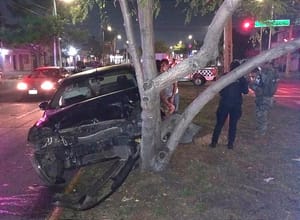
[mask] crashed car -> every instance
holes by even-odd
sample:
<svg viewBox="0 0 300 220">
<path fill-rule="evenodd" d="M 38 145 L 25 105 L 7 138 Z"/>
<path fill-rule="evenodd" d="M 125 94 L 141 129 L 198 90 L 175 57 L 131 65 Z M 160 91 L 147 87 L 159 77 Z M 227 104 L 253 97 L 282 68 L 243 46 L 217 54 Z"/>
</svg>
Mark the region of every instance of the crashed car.
<svg viewBox="0 0 300 220">
<path fill-rule="evenodd" d="M 110 160 L 114 161 L 107 171 L 95 184 L 91 186 L 92 192 L 83 194 L 75 200 L 65 202 L 73 208 L 82 210 L 92 206 L 98 201 L 110 194 L 120 186 L 134 166 L 139 156 L 139 144 L 141 128 L 140 111 L 140 99 L 134 69 L 131 65 L 123 64 L 114 66 L 102 67 L 93 69 L 72 75 L 62 81 L 59 87 L 50 101 L 40 103 L 40 108 L 44 111 L 43 115 L 30 129 L 28 135 L 28 141 L 32 151 L 32 163 L 34 168 L 42 180 L 48 185 L 54 185 L 64 183 L 64 174 L 66 170 L 82 167 L 86 165 Z M 97 198 L 94 197 L 95 192 L 109 182 L 111 185 L 110 190 Z"/>
<path fill-rule="evenodd" d="M 64 175 L 66 170 L 76 169 L 90 164 L 101 163 L 101 168 L 108 164 L 102 175 L 95 174 L 95 178 L 84 191 L 56 197 L 58 205 L 79 210 L 85 210 L 93 207 L 104 200 L 118 189 L 132 170 L 137 164 L 140 155 L 141 121 L 141 113 L 140 100 L 134 68 L 129 64 L 118 65 L 98 68 L 74 74 L 64 79 L 50 101 L 42 102 L 39 106 L 44 112 L 43 116 L 30 128 L 28 135 L 28 142 L 32 150 L 31 156 L 33 166 L 40 178 L 48 185 L 57 185 L 65 182 Z M 175 113 L 161 124 L 161 138 L 162 144 L 166 142 L 180 115 Z M 193 137 L 199 130 L 198 126 L 191 124 L 181 138 L 180 143 L 190 143 Z"/>
</svg>

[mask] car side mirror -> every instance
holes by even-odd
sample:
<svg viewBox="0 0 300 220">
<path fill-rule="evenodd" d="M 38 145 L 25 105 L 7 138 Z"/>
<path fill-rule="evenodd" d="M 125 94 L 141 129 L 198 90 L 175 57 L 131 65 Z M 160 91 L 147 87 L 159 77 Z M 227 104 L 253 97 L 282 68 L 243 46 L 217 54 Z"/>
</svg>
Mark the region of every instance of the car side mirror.
<svg viewBox="0 0 300 220">
<path fill-rule="evenodd" d="M 46 110 L 48 107 L 48 103 L 49 102 L 45 101 L 39 104 L 39 108 L 42 110 Z"/>
</svg>

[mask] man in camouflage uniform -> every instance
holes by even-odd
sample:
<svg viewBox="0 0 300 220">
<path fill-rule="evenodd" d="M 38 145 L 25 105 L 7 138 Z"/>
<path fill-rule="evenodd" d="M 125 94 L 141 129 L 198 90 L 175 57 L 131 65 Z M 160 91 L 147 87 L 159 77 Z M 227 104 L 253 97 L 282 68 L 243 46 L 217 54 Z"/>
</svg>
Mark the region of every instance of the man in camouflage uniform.
<svg viewBox="0 0 300 220">
<path fill-rule="evenodd" d="M 249 83 L 249 87 L 255 92 L 256 100 L 255 98 L 256 110 L 256 123 L 258 135 L 264 136 L 266 132 L 268 127 L 268 115 L 270 110 L 273 105 L 273 96 L 276 92 L 278 81 L 278 75 L 276 71 L 272 66 L 272 62 L 268 62 L 261 68 L 257 68 L 256 74 L 254 80 Z"/>
</svg>

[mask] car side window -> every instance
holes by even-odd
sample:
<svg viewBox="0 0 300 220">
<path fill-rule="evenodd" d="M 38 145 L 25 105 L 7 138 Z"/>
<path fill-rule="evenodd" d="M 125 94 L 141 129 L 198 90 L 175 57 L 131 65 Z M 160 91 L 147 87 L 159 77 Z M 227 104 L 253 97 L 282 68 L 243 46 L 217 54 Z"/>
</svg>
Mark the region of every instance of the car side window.
<svg viewBox="0 0 300 220">
<path fill-rule="evenodd" d="M 85 80 L 81 81 L 77 81 L 73 83 L 68 86 L 66 86 L 60 98 L 59 105 L 60 106 L 65 106 L 73 104 L 78 102 L 83 101 L 87 99 L 92 97 L 92 92 Z"/>
<path fill-rule="evenodd" d="M 102 86 L 102 82 L 100 81 L 103 81 L 104 78 L 102 77 L 93 77 L 88 79 L 88 83 L 93 95 L 96 96 L 100 95 Z"/>
<path fill-rule="evenodd" d="M 119 72 L 106 73 L 108 74 L 101 75 L 101 80 L 98 85 L 94 85 L 94 89 L 96 86 L 97 91 L 94 95 L 104 95 L 109 93 L 116 92 L 122 90 L 131 88 L 136 86 L 137 85 L 134 77 L 132 73 L 123 70 Z"/>
</svg>

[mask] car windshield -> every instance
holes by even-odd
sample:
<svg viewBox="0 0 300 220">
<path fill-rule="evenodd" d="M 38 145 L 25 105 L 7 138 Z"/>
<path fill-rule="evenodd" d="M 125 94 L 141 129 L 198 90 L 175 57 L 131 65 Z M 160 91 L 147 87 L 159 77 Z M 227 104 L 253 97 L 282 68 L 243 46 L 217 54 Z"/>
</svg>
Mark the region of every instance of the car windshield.
<svg viewBox="0 0 300 220">
<path fill-rule="evenodd" d="M 69 105 L 99 96 L 101 96 L 112 93 L 125 90 L 126 89 L 135 88 L 137 85 L 136 80 L 132 72 L 128 69 L 129 70 L 121 70 L 110 72 L 102 73 L 97 75 L 93 74 L 83 75 L 79 77 L 71 78 L 62 83 L 61 85 L 50 102 L 49 107 L 51 109 L 56 109 L 68 106 Z"/>
<path fill-rule="evenodd" d="M 59 69 L 36 69 L 30 76 L 30 78 L 52 78 L 50 77 L 62 78 L 64 76 Z"/>
</svg>

